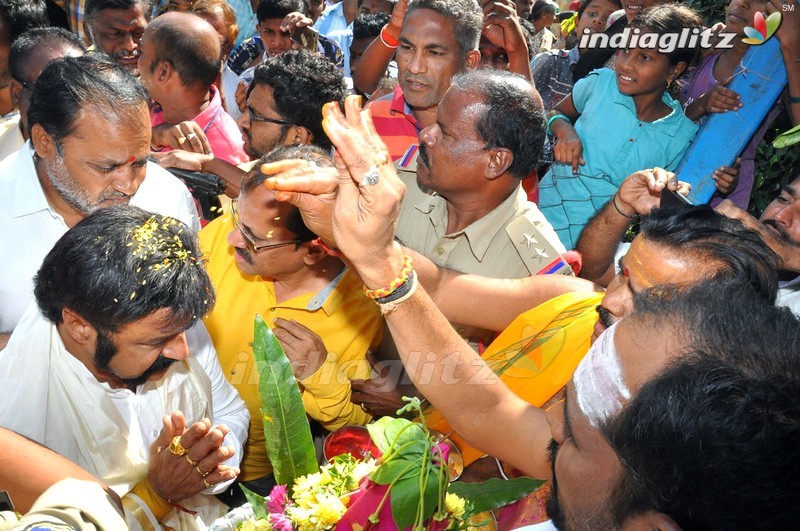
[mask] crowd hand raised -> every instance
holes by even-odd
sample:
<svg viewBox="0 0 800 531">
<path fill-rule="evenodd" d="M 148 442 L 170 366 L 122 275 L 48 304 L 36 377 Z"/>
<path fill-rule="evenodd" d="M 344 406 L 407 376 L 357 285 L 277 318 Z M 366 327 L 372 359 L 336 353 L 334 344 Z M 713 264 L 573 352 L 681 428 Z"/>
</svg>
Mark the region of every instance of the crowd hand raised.
<svg viewBox="0 0 800 531">
<path fill-rule="evenodd" d="M 387 30 L 389 36 L 399 40 L 408 5 L 410 0 L 399 0 L 394 5 L 388 25 Z"/>
<path fill-rule="evenodd" d="M 172 149 L 181 149 L 192 152 L 208 154 L 212 152 L 208 139 L 200 126 L 195 122 L 190 120 L 176 124 L 166 123 L 157 125 L 152 128 L 152 141 L 153 145 L 161 147 L 168 147 Z"/>
<path fill-rule="evenodd" d="M 187 151 L 180 149 L 176 149 L 165 152 L 155 152 L 150 155 L 159 165 L 165 168 L 175 168 L 198 172 L 204 172 L 204 164 L 215 158 L 210 154 L 196 153 Z"/>
<path fill-rule="evenodd" d="M 323 127 L 337 150 L 338 163 L 344 171 L 339 171 L 339 188 L 333 211 L 332 220 L 333 233 L 337 246 L 355 267 L 368 287 L 376 288 L 393 279 L 402 268 L 402 252 L 394 240 L 396 226 L 405 187 L 398 177 L 386 147 L 374 128 L 369 112 L 361 109 L 360 96 L 348 96 L 345 102 L 345 114 L 341 111 L 337 103 L 328 103 L 323 108 Z"/>
<path fill-rule="evenodd" d="M 311 26 L 313 25 L 313 20 L 302 13 L 298 12 L 292 12 L 285 16 L 285 17 L 281 23 L 280 29 L 284 32 L 290 32 L 295 28 Z"/>
<path fill-rule="evenodd" d="M 187 430 L 185 418 L 182 413 L 178 411 L 163 419 L 164 427 L 159 436 L 150 447 L 150 460 L 147 478 L 156 492 L 166 499 L 177 502 L 197 494 L 218 484 L 234 479 L 239 473 L 238 468 L 221 464 L 235 454 L 233 447 L 221 446 L 229 430 L 223 425 L 212 427 L 210 419 L 203 419 L 193 424 Z M 180 444 L 187 452 L 174 452 L 170 445 L 175 437 L 179 437 Z"/>
<path fill-rule="evenodd" d="M 739 94 L 725 86 L 730 82 L 730 78 L 723 83 L 718 84 L 700 98 L 702 101 L 702 106 L 704 113 L 723 113 L 729 111 L 735 111 L 740 109 L 743 105 Z"/>
<path fill-rule="evenodd" d="M 259 171 L 270 177 L 264 184 L 266 188 L 276 191 L 276 200 L 290 203 L 300 209 L 305 225 L 322 239 L 330 247 L 337 247 L 332 230 L 332 212 L 338 189 L 339 177 L 337 168 L 321 167 L 304 160 L 295 159 L 275 162 L 262 165 Z"/>
<path fill-rule="evenodd" d="M 714 171 L 712 177 L 715 182 L 718 193 L 722 195 L 727 195 L 735 189 L 738 183 L 741 158 L 737 158 L 734 165 L 732 167 L 724 166 Z"/>
<path fill-rule="evenodd" d="M 527 55 L 527 46 L 517 13 L 515 3 L 511 0 L 478 0 L 484 15 L 482 34 L 491 42 L 497 46 L 505 49 L 507 54 L 512 54 L 524 48 Z"/>
<path fill-rule="evenodd" d="M 311 376 L 319 370 L 327 358 L 327 350 L 321 338 L 307 327 L 293 320 L 287 320 L 276 317 L 273 331 L 290 362 L 294 374 L 297 380 L 303 380 Z"/>
<path fill-rule="evenodd" d="M 632 210 L 641 216 L 648 213 L 654 208 L 660 206 L 660 193 L 665 188 L 679 193 L 685 196 L 690 192 L 690 184 L 677 181 L 676 175 L 661 168 L 655 168 L 636 172 L 628 176 L 622 183 L 617 193 L 617 206 L 628 211 Z"/>
</svg>

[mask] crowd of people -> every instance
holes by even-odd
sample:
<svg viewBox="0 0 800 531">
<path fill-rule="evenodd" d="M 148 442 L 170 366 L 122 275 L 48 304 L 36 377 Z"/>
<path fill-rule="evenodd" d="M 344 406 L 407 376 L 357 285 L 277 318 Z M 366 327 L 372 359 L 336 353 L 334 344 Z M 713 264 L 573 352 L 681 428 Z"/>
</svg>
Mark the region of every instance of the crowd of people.
<svg viewBox="0 0 800 531">
<path fill-rule="evenodd" d="M 784 176 L 780 191 L 757 218 L 747 212 L 757 177 L 755 151 L 773 121 L 800 124 L 800 13 L 776 0 L 729 0 L 723 22 L 705 20 L 689 6 L 661 0 L 577 0 L 569 6 L 546 0 L 0 0 L 0 309 L 0 484 L 17 512 L 0 512 L 0 529 L 50 524 L 72 529 L 201 529 L 247 501 L 240 486 L 265 496 L 276 485 L 265 444 L 259 373 L 253 355 L 254 318 L 262 315 L 288 357 L 315 437 L 397 413 L 408 395 L 424 399 L 428 426 L 448 435 L 465 459 L 465 480 L 522 475 L 547 481 L 542 488 L 497 515 L 498 529 L 791 529 L 800 520 L 800 432 L 800 168 Z M 717 192 L 706 206 L 683 201 L 690 188 L 675 171 L 710 113 L 737 112 L 747 103 L 730 87 L 751 47 L 742 41 L 757 17 L 780 12 L 783 19 L 775 34 L 788 83 L 731 162 L 709 174 Z M 638 42 L 591 47 L 591 35 L 631 32 L 658 40 L 687 31 L 734 35 L 732 48 L 702 48 L 695 40 L 664 49 Z M 215 183 L 215 207 L 203 209 L 195 178 Z"/>
</svg>

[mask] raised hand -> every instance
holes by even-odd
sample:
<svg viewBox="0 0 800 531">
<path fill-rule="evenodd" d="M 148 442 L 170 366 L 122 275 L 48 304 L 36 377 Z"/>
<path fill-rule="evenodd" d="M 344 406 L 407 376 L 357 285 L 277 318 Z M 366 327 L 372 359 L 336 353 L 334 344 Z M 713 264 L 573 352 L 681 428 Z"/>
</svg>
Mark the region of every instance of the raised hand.
<svg viewBox="0 0 800 531">
<path fill-rule="evenodd" d="M 180 149 L 191 152 L 208 154 L 212 152 L 210 144 L 202 128 L 195 122 L 190 120 L 178 123 L 179 124 L 166 123 L 153 127 L 152 132 L 152 144 L 161 147 L 169 147 L 173 149 Z"/>
</svg>

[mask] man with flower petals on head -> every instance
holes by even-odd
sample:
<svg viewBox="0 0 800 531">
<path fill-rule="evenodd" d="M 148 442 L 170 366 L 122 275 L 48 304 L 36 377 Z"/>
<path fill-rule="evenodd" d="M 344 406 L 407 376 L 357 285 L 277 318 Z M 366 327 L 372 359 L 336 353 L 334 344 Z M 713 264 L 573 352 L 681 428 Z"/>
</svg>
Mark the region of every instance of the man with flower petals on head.
<svg viewBox="0 0 800 531">
<path fill-rule="evenodd" d="M 33 301 L 33 277 L 43 258 L 61 235 L 94 210 L 116 204 L 128 203 L 181 220 L 193 230 L 199 230 L 197 210 L 186 186 L 158 165 L 148 162 L 150 141 L 148 98 L 140 83 L 120 66 L 98 55 L 59 58 L 46 66 L 33 87 L 28 113 L 29 139 L 18 153 L 8 156 L 0 167 L 0 203 L 7 205 L 0 213 L 0 231 L 5 236 L 0 251 L 0 348 L 4 345 L 25 309 Z"/>
<path fill-rule="evenodd" d="M 45 258 L 36 278 L 36 303 L 27 310 L 0 356 L 0 425 L 57 451 L 111 487 L 122 498 L 127 526 L 133 529 L 175 528 L 202 529 L 228 510 L 216 497 L 237 475 L 249 418 L 244 403 L 222 373 L 213 348 L 208 348 L 207 334 L 199 321 L 214 304 L 215 298 L 194 233 L 180 221 L 124 204 L 96 210 L 64 234 Z"/>
</svg>

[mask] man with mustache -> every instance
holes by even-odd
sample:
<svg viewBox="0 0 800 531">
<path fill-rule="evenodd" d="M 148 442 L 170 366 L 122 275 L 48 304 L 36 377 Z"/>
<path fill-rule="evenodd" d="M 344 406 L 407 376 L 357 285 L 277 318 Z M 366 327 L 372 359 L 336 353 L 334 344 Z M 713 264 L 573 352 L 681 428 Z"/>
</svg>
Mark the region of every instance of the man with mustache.
<svg viewBox="0 0 800 531">
<path fill-rule="evenodd" d="M 130 72 L 133 76 L 138 76 L 138 58 L 141 54 L 140 45 L 141 39 L 153 13 L 149 2 L 145 0 L 86 0 L 82 24 L 82 28 L 89 41 L 95 49 L 106 54 L 115 62 Z M 77 28 L 72 29 L 77 32 Z"/>
<path fill-rule="evenodd" d="M 128 203 L 181 220 L 194 230 L 199 230 L 197 211 L 190 194 L 181 182 L 159 166 L 148 162 L 150 139 L 148 97 L 140 83 L 121 67 L 98 55 L 60 58 L 44 68 L 33 88 L 28 115 L 29 139 L 20 151 L 6 159 L 0 170 L 0 199 L 7 207 L 0 214 L 0 229 L 4 239 L 0 251 L 0 332 L 0 348 L 33 298 L 33 277 L 43 258 L 61 235 L 94 210 L 115 204 Z"/>
<path fill-rule="evenodd" d="M 564 517 L 555 522 L 563 529 L 677 529 L 712 528 L 793 527 L 800 517 L 794 504 L 798 486 L 784 481 L 797 475 L 786 469 L 796 467 L 799 386 L 797 318 L 771 305 L 776 289 L 775 272 L 767 265 L 765 279 L 719 275 L 696 288 L 665 286 L 639 295 L 635 312 L 607 331 L 582 361 L 567 386 L 566 401 L 546 412 L 515 396 L 451 327 L 413 275 L 403 282 L 408 261 L 391 233 L 405 189 L 389 164 L 380 165 L 377 179 L 369 179 L 372 158 L 380 155 L 380 143 L 354 116 L 357 106 L 349 105 L 347 119 L 336 108 L 326 107 L 326 129 L 349 172 L 339 174 L 330 240 L 347 257 L 369 290 L 389 285 L 393 290 L 379 304 L 394 302 L 385 317 L 401 357 L 419 391 L 477 447 L 508 462 L 533 478 L 556 478 L 558 498 Z M 317 207 L 326 197 L 291 196 L 300 190 L 278 180 L 273 185 L 304 206 L 306 219 L 317 219 Z M 765 478 L 765 488 L 728 488 L 741 476 Z M 546 452 L 551 439 L 559 446 L 554 466 Z M 762 284 L 760 295 L 752 293 L 746 285 Z M 315 181 L 311 190 L 318 192 L 325 184 Z M 708 271 L 708 260 L 698 268 Z"/>
<path fill-rule="evenodd" d="M 619 276 L 619 270 L 614 268 L 637 259 L 626 255 L 614 265 L 614 257 L 622 237 L 632 221 L 641 214 L 645 214 L 659 204 L 658 194 L 664 183 L 675 178 L 674 174 L 657 168 L 636 173 L 628 177 L 612 201 L 607 204 L 587 226 L 588 232 L 580 238 L 577 248 L 583 255 L 584 269 L 580 276 L 607 286 L 610 293 Z M 783 187 L 779 195 L 765 209 L 758 220 L 729 201 L 724 201 L 715 209 L 720 213 L 743 222 L 748 228 L 760 234 L 764 241 L 781 259 L 777 304 L 790 307 L 795 313 L 800 313 L 800 280 L 797 273 L 800 269 L 800 207 L 796 204 L 800 194 L 800 175 Z M 611 298 L 608 303 L 604 302 L 599 315 L 608 323 L 613 322 L 621 310 Z M 632 243 L 628 253 L 634 248 Z"/>
<path fill-rule="evenodd" d="M 276 200 L 275 193 L 264 186 L 265 175 L 256 170 L 245 175 L 238 198 L 224 214 L 207 225 L 200 233 L 200 241 L 208 261 L 208 271 L 217 292 L 217 305 L 204 321 L 214 343 L 225 375 L 240 393 L 251 412 L 251 424 L 240 481 L 248 488 L 266 496 L 275 482 L 266 452 L 262 417 L 260 413 L 259 373 L 252 355 L 253 321 L 258 313 L 262 316 L 283 345 L 301 387 L 304 405 L 309 416 L 328 430 L 351 424 L 363 425 L 372 419 L 371 414 L 351 401 L 349 378 L 367 378 L 371 371 L 365 352 L 375 348 L 381 339 L 382 321 L 377 307 L 364 295 L 359 278 L 327 249 L 305 225 L 296 207 Z M 301 159 L 328 170 L 333 169 L 333 161 L 323 150 L 313 145 L 280 146 L 259 161 L 279 168 L 288 159 Z M 234 488 L 225 499 L 231 506 L 244 499 L 239 488 Z M 281 58 L 270 58 L 260 69 Z"/>
<path fill-rule="evenodd" d="M 193 231 L 179 221 L 126 205 L 95 210 L 63 235 L 44 259 L 35 281 L 36 306 L 29 307 L 0 356 L 0 425 L 46 446 L 68 458 L 111 487 L 123 500 L 127 524 L 136 529 L 170 528 L 193 529 L 199 526 L 198 518 L 208 525 L 228 509 L 213 496 L 237 476 L 249 417 L 244 403 L 223 375 L 213 349 L 196 347 L 208 337 L 202 326 L 193 326 L 213 307 L 215 296 Z"/>
</svg>

